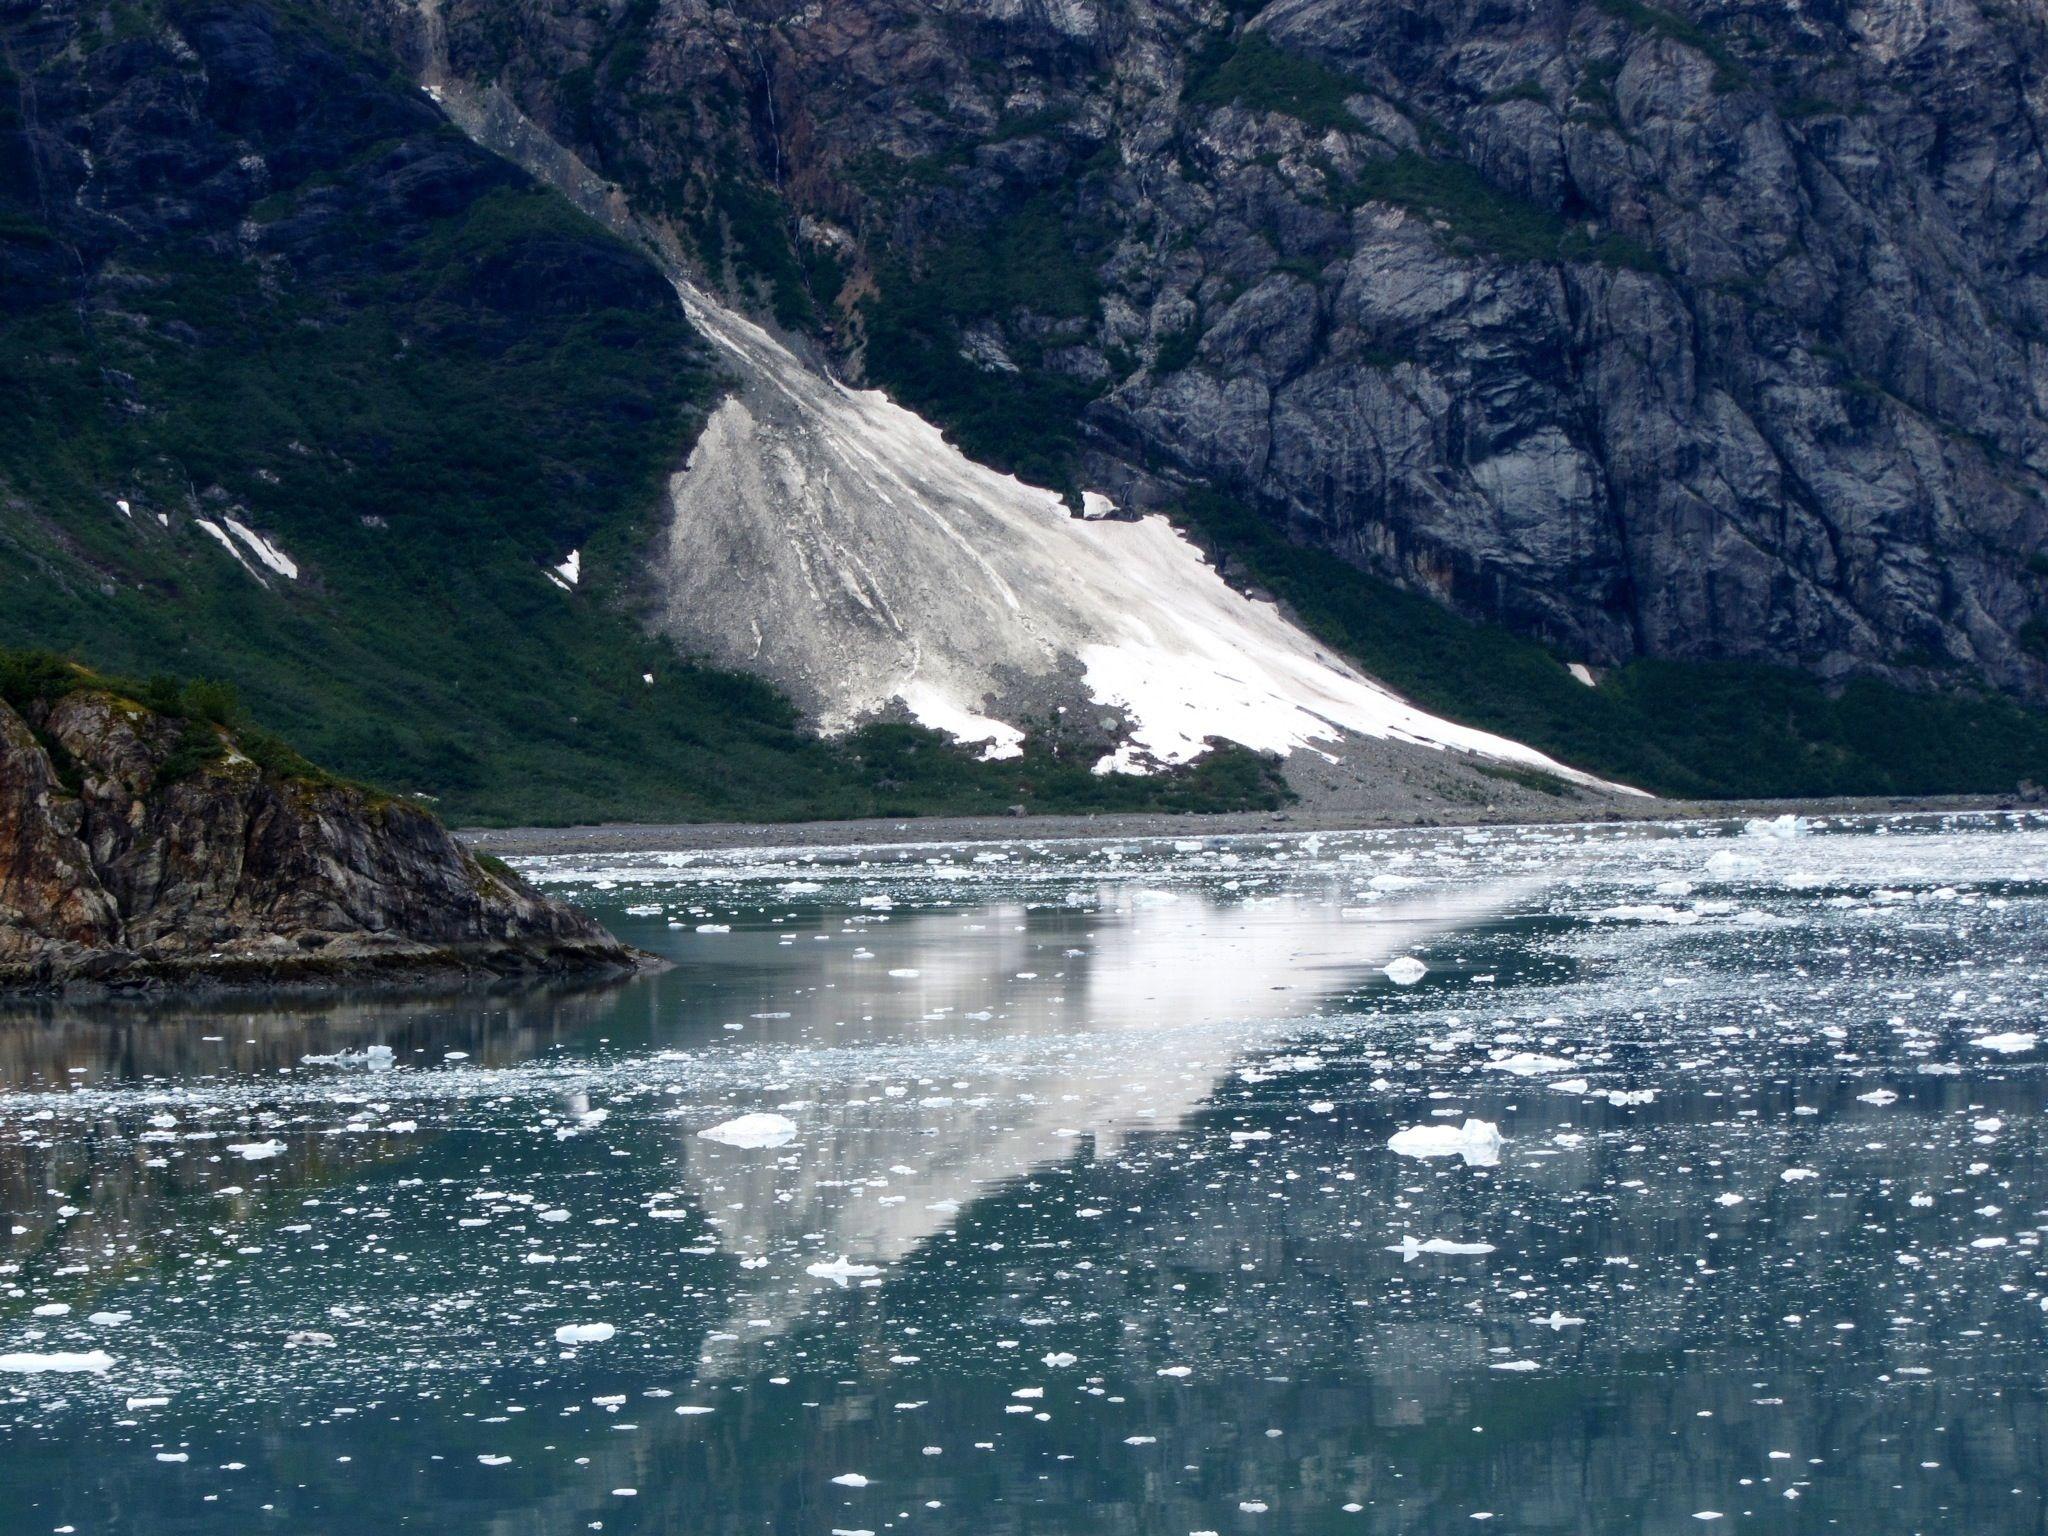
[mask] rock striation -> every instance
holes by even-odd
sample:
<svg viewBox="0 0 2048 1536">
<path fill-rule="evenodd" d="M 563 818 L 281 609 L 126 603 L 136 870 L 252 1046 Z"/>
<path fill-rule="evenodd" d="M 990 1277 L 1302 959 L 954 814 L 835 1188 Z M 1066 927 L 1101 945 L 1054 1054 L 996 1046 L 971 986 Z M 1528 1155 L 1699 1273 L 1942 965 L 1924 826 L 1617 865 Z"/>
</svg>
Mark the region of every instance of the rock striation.
<svg viewBox="0 0 2048 1536">
<path fill-rule="evenodd" d="M 0 700 L 0 990 L 293 983 L 632 968 L 640 958 L 589 917 L 534 890 L 502 864 L 479 860 L 422 808 L 271 758 L 228 726 L 168 715 L 105 688 L 90 686 L 15 707 Z"/>
</svg>

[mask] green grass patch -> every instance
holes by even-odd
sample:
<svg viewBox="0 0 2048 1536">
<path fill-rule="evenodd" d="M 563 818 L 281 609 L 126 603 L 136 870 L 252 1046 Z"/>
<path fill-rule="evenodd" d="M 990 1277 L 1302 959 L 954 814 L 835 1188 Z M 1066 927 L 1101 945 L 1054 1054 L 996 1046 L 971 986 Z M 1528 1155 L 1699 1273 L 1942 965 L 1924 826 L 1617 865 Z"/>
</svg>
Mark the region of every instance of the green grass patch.
<svg viewBox="0 0 2048 1536">
<path fill-rule="evenodd" d="M 1231 106 L 1292 116 L 1312 129 L 1353 128 L 1358 124 L 1346 104 L 1349 97 L 1363 93 L 1363 86 L 1318 61 L 1282 49 L 1261 31 L 1245 31 L 1232 46 L 1225 34 L 1194 59 L 1182 99 L 1192 106 L 1213 108 Z"/>
</svg>

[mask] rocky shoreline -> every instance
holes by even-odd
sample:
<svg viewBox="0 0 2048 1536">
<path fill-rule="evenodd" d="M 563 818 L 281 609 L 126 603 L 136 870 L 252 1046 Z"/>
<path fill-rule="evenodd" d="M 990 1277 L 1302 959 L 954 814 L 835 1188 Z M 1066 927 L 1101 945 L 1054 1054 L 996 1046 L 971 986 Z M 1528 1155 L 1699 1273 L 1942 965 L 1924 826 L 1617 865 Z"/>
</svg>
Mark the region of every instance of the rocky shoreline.
<svg viewBox="0 0 2048 1536">
<path fill-rule="evenodd" d="M 847 821 L 782 823 L 610 824 L 577 827 L 467 828 L 455 834 L 475 850 L 505 859 L 584 853 L 715 850 L 736 848 L 797 849 L 1099 838 L 1177 837 L 1548 824 L 1738 820 L 1794 813 L 1802 816 L 1973 813 L 2048 811 L 2048 806 L 1990 795 L 1785 800 L 1701 801 L 1658 800 L 1561 803 L 1552 811 L 1521 803 L 1497 809 L 1454 805 L 1363 814 L 1354 809 L 1204 814 L 1133 813 L 1129 814 L 899 818 Z"/>
<path fill-rule="evenodd" d="M 275 742 L 171 698 L 143 703 L 104 679 L 58 673 L 39 695 L 0 703 L 0 992 L 299 986 L 629 971 L 646 961 L 581 911 L 539 893 L 494 857 L 475 855 L 421 807 L 323 774 Z"/>
</svg>

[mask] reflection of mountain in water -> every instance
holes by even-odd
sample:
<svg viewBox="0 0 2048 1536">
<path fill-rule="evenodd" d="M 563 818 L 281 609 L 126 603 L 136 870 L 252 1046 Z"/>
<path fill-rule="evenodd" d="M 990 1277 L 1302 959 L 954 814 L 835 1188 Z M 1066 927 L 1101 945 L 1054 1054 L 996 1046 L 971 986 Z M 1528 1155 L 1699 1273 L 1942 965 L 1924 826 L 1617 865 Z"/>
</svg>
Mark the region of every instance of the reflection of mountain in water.
<svg viewBox="0 0 2048 1536">
<path fill-rule="evenodd" d="M 890 958 L 916 977 L 893 976 L 835 944 L 777 1017 L 755 1025 L 787 1044 L 868 1040 L 880 1058 L 872 1075 L 818 1093 L 792 1082 L 754 1108 L 783 1105 L 801 1127 L 798 1142 L 784 1149 L 741 1149 L 694 1137 L 687 1148 L 687 1185 L 733 1255 L 771 1261 L 748 1274 L 737 1306 L 758 1334 L 764 1313 L 780 1326 L 805 1308 L 818 1285 L 865 1276 L 807 1276 L 808 1266 L 842 1261 L 872 1273 L 903 1260 L 983 1193 L 1092 1139 L 1098 1155 L 1112 1153 L 1135 1131 L 1173 1129 L 1206 1099 L 1264 1025 L 1309 1014 L 1320 1001 L 1437 934 L 1498 913 L 1510 888 L 1492 885 L 1352 910 L 1296 895 L 1221 904 L 1190 894 L 1107 887 L 1065 952 L 1033 942 L 1021 908 L 916 916 L 891 928 Z M 922 1033 L 947 1041 L 953 1072 L 920 1072 L 927 1059 L 891 1048 Z M 908 1026 L 896 1022 L 907 1003 L 920 1015 Z"/>
<path fill-rule="evenodd" d="M 0 1239 L 0 1250 L 35 1274 L 59 1272 L 88 1257 L 93 1291 L 159 1258 L 155 1239 L 202 1211 L 221 1239 L 264 1224 L 271 1201 L 339 1180 L 417 1143 L 419 1134 L 289 1135 L 282 1155 L 264 1163 L 266 1195 L 214 1193 L 246 1183 L 247 1165 L 213 1157 L 224 1144 L 257 1139 L 265 1110 L 260 1096 L 242 1096 L 228 1113 L 189 1092 L 206 1082 L 257 1081 L 303 1065 L 304 1058 L 387 1046 L 400 1064 L 436 1063 L 458 1050 L 482 1067 L 512 1065 L 580 1035 L 611 1010 L 627 978 L 591 979 L 423 993 L 353 990 L 346 995 L 290 995 L 226 1005 L 195 1000 L 70 1003 L 46 1000 L 0 1014 L 0 1091 L 34 1094 L 123 1084 L 144 1090 L 84 1128 L 73 1120 L 43 1136 L 34 1109 L 9 1115 L 11 1135 L 0 1136 L 0 1208 L 23 1230 Z M 338 1072 L 336 1087 L 376 1101 L 381 1072 Z M 49 1192 L 59 1191 L 76 1216 L 58 1217 Z M 128 1253 L 130 1261 L 109 1268 L 108 1251 Z"/>
</svg>

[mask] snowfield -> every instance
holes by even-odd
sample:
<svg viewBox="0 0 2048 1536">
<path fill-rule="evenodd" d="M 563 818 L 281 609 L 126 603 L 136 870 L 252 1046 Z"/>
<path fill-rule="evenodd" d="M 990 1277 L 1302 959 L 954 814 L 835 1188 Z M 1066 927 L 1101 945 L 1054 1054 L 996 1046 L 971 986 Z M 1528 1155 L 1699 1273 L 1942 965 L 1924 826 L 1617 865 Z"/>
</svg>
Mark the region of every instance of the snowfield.
<svg viewBox="0 0 2048 1536">
<path fill-rule="evenodd" d="M 1338 747 L 1347 733 L 1468 753 L 1602 785 L 1522 744 L 1425 714 L 1332 655 L 1268 604 L 1239 594 L 1165 518 L 1110 519 L 1108 499 L 1090 493 L 1090 516 L 1074 517 L 1057 495 L 968 460 L 931 424 L 874 390 L 853 390 L 816 370 L 766 331 L 675 276 L 691 321 L 725 353 L 747 383 L 713 414 L 687 467 L 671 481 L 663 626 L 688 649 L 772 677 L 832 733 L 844 732 L 894 706 L 997 759 L 1021 752 L 1020 720 L 1052 703 L 1120 718 L 1119 745 L 1096 763 L 1097 771 L 1143 772 L 1196 759 L 1215 737 L 1274 754 Z"/>
</svg>

